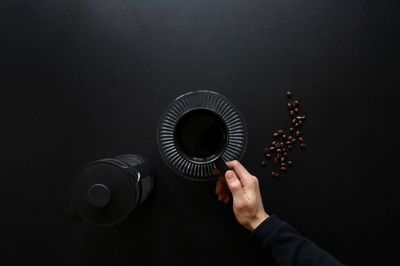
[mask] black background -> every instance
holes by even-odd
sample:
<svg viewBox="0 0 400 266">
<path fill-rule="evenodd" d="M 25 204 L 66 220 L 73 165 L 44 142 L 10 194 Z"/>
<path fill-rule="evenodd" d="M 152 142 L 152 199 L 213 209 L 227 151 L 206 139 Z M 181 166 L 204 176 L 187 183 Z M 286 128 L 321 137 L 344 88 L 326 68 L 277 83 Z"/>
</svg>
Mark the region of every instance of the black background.
<svg viewBox="0 0 400 266">
<path fill-rule="evenodd" d="M 0 265 L 270 265 L 271 261 L 247 240 L 248 232 L 235 222 L 230 206 L 220 204 L 213 193 L 215 184 L 190 182 L 174 175 L 161 160 L 156 143 L 156 127 L 160 115 L 169 102 L 182 93 L 198 89 L 216 90 L 229 98 L 243 111 L 249 129 L 249 140 L 246 154 L 242 161 L 251 172 L 259 177 L 264 203 L 268 212 L 277 214 L 319 245 L 349 265 L 395 265 L 398 248 L 399 207 L 397 158 L 398 136 L 397 126 L 399 59 L 399 9 L 397 1 L 238 1 L 177 1 L 94 0 L 70 1 L 0 1 L 1 128 L 0 133 L 1 178 Z M 153 198 L 116 228 L 96 229 L 84 224 L 68 225 L 64 213 L 74 172 L 82 165 L 92 160 L 119 155 L 124 153 L 141 153 L 150 158 L 158 170 L 157 186 Z M 307 151 L 294 151 L 295 167 L 278 182 L 269 178 L 270 167 L 263 169 L 260 165 L 263 147 L 271 141 L 271 134 L 275 129 L 288 127 L 285 93 L 288 88 L 303 104 L 303 110 L 309 119 L 304 130 L 308 146 Z"/>
</svg>

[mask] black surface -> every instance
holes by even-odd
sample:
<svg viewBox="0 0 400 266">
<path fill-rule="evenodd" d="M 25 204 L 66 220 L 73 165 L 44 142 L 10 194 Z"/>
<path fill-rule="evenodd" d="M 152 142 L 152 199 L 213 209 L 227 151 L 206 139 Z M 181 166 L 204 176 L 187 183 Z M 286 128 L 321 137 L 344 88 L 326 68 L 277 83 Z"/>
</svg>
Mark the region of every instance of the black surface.
<svg viewBox="0 0 400 266">
<path fill-rule="evenodd" d="M 399 9 L 397 1 L 76 1 L 6 1 L 0 1 L 1 40 L 0 49 L 1 126 L 0 135 L 1 174 L 0 265 L 265 265 L 264 256 L 247 242 L 247 232 L 235 223 L 230 207 L 221 205 L 213 194 L 214 184 L 189 182 L 173 174 L 162 161 L 156 146 L 156 129 L 159 116 L 169 102 L 182 93 L 198 89 L 211 89 L 228 96 L 242 111 L 249 127 L 249 143 L 243 162 L 260 180 L 266 208 L 288 222 L 319 245 L 350 265 L 396 265 L 399 231 L 399 208 L 397 158 L 397 129 L 398 47 Z M 64 212 L 74 171 L 89 161 L 125 153 L 143 153 L 154 163 L 159 175 L 153 197 L 118 227 L 111 229 L 93 229 L 84 224 L 72 226 L 65 223 Z M 284 91 L 290 88 L 301 101 L 308 119 L 305 129 L 308 147 L 304 153 L 296 152 L 294 169 L 277 183 L 267 177 L 269 171 L 260 167 L 262 148 L 269 142 L 272 130 L 287 126 Z"/>
</svg>

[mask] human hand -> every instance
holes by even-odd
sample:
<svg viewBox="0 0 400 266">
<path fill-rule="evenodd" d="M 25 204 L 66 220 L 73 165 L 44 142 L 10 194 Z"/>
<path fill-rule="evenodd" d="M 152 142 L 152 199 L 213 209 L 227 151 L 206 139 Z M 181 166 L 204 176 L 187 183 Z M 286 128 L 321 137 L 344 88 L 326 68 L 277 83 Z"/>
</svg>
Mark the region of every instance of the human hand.
<svg viewBox="0 0 400 266">
<path fill-rule="evenodd" d="M 233 199 L 233 210 L 237 221 L 247 229 L 253 231 L 262 222 L 270 216 L 264 210 L 257 177 L 250 174 L 240 162 L 236 161 L 226 162 L 230 170 L 226 172 L 224 178 L 222 175 L 217 182 L 215 193 L 218 195 L 218 199 L 226 204 L 229 202 L 230 196 L 231 192 Z"/>
</svg>

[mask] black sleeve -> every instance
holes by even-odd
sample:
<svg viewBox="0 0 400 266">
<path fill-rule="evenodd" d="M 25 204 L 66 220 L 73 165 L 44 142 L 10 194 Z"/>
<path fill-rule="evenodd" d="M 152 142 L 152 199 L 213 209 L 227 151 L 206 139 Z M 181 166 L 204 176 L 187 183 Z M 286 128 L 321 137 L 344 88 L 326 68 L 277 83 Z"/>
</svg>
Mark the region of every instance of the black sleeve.
<svg viewBox="0 0 400 266">
<path fill-rule="evenodd" d="M 254 230 L 250 236 L 250 238 L 259 244 L 265 251 L 270 251 L 277 265 L 282 266 L 307 266 L 315 266 L 313 265 L 321 266 L 344 265 L 327 252 L 323 250 L 307 239 L 301 236 L 295 229 L 285 222 L 281 221 L 277 216 L 272 215 L 263 222 Z"/>
</svg>

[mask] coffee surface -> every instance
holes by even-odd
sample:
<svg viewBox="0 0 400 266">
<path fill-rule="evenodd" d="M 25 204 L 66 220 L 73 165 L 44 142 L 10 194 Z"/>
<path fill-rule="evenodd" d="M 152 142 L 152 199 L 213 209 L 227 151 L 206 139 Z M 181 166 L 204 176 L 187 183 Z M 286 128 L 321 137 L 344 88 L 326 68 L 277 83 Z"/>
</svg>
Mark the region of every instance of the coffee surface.
<svg viewBox="0 0 400 266">
<path fill-rule="evenodd" d="M 188 157 L 197 158 L 202 158 L 204 159 L 214 155 L 218 155 L 224 147 L 226 142 L 226 127 L 220 116 L 210 110 L 202 109 L 197 109 L 189 112 L 182 116 L 182 117 L 178 122 L 175 131 L 175 140 L 179 147 Z"/>
</svg>

